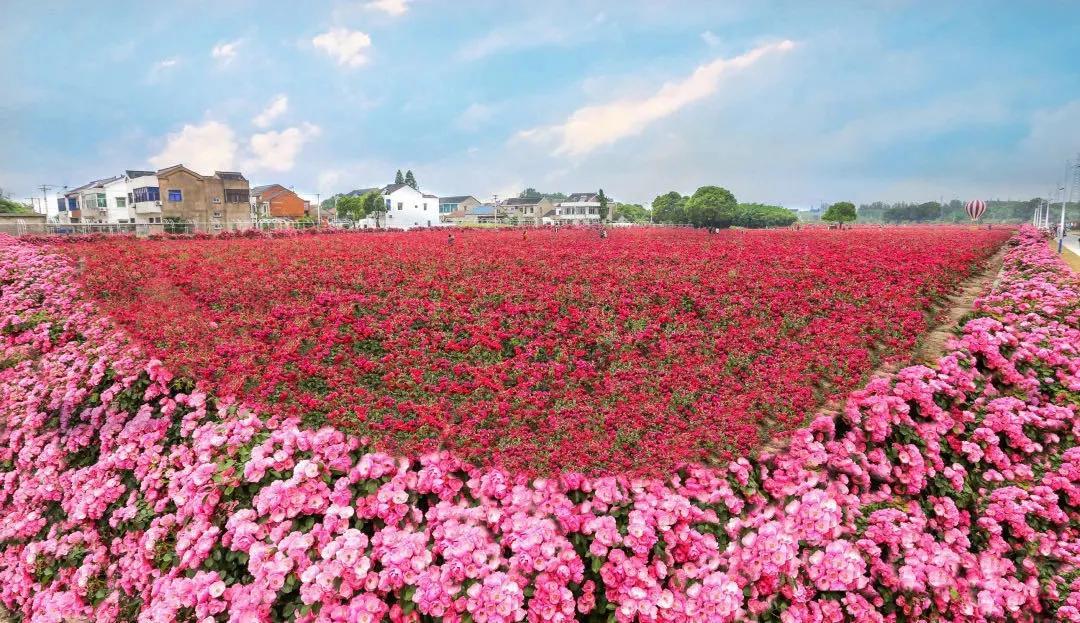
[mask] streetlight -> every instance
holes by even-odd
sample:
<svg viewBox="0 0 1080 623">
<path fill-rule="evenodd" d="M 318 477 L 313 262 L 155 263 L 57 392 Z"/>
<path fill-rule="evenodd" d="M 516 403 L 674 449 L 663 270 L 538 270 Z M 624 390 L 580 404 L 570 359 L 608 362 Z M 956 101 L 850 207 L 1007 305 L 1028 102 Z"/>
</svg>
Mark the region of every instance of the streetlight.
<svg viewBox="0 0 1080 623">
<path fill-rule="evenodd" d="M 1065 235 L 1065 213 L 1068 199 L 1071 193 L 1066 190 L 1068 186 L 1071 176 L 1069 175 L 1072 171 L 1073 165 L 1067 161 L 1065 181 L 1059 189 L 1062 193 L 1062 198 L 1060 218 L 1058 234 L 1059 236 L 1058 253 L 1061 254 L 1063 250 L 1063 243 Z M 1080 169 L 1080 158 L 1076 165 Z"/>
</svg>

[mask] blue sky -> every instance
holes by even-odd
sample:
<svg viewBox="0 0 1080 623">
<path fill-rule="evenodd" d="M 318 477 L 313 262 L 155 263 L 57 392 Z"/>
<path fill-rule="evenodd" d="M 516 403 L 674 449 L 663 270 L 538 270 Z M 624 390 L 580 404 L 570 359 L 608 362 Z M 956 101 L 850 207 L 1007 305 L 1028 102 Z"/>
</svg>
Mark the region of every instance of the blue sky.
<svg viewBox="0 0 1080 623">
<path fill-rule="evenodd" d="M 602 189 L 618 200 L 641 202 L 672 189 L 689 193 L 704 183 L 728 186 L 740 200 L 802 206 L 837 200 L 924 200 L 955 197 L 1026 197 L 1047 192 L 1080 149 L 1080 2 L 670 2 L 361 0 L 354 2 L 40 2 L 3 0 L 4 19 L 0 24 L 0 189 L 19 199 L 31 196 L 40 183 L 73 186 L 129 168 L 164 167 L 181 161 L 197 170 L 240 169 L 255 183 L 277 182 L 322 195 L 388 182 L 396 169 L 414 169 L 423 190 L 439 194 L 507 195 L 526 186 L 568 192 Z"/>
</svg>

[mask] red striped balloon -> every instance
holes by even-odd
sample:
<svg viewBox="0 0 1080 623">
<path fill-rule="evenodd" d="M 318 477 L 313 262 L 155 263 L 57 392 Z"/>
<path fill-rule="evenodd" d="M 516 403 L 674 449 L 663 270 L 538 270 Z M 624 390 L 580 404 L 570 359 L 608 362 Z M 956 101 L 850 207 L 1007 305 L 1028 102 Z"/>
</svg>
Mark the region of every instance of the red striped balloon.
<svg viewBox="0 0 1080 623">
<path fill-rule="evenodd" d="M 976 199 L 968 202 L 966 205 L 966 211 L 972 221 L 977 221 L 984 213 L 986 209 L 986 205 L 984 201 Z"/>
</svg>

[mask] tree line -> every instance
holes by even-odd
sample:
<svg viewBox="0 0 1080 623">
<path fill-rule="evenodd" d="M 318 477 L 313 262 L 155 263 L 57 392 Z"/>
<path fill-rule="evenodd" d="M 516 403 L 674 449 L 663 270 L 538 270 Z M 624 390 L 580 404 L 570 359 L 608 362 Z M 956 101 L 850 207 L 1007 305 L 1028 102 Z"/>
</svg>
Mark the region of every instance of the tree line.
<svg viewBox="0 0 1080 623">
<path fill-rule="evenodd" d="M 652 220 L 657 223 L 686 224 L 696 227 L 722 228 L 735 227 L 757 228 L 790 226 L 799 220 L 793 211 L 782 207 L 756 203 L 739 203 L 729 190 L 716 186 L 704 186 L 697 189 L 694 194 L 688 197 L 674 191 L 657 196 L 652 203 Z"/>
<path fill-rule="evenodd" d="M 937 202 L 933 201 L 918 203 L 898 202 L 888 203 L 880 201 L 860 204 L 858 208 L 858 217 L 861 222 L 898 224 L 903 223 L 929 223 L 933 222 L 956 223 L 965 223 L 971 221 L 966 212 L 966 203 L 958 199 L 954 199 L 948 202 Z M 1036 210 L 1040 208 L 1044 200 L 1038 197 L 1026 200 L 1004 200 L 996 199 L 986 201 L 987 208 L 980 222 L 1019 223 L 1029 222 Z M 1071 203 L 1067 205 L 1066 220 L 1072 222 L 1080 219 L 1080 204 Z M 1052 202 L 1051 214 L 1060 215 L 1060 201 Z"/>
</svg>

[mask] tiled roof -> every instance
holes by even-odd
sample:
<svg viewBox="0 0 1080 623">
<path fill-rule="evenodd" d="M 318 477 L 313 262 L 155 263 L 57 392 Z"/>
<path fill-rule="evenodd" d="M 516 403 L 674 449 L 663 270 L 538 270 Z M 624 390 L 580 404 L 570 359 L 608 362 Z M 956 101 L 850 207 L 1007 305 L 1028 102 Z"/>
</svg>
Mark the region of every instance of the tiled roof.
<svg viewBox="0 0 1080 623">
<path fill-rule="evenodd" d="M 125 173 L 128 178 L 134 178 L 148 176 L 156 176 L 156 171 L 132 170 L 126 170 Z"/>
<path fill-rule="evenodd" d="M 476 200 L 475 198 L 469 195 L 464 196 L 457 196 L 439 197 L 440 203 L 460 203 L 468 199 Z"/>
<path fill-rule="evenodd" d="M 503 205 L 512 206 L 528 206 L 535 205 L 542 201 L 544 197 L 534 198 L 514 198 L 508 199 L 503 202 Z"/>
<path fill-rule="evenodd" d="M 92 188 L 98 187 L 110 182 L 120 179 L 120 175 L 111 177 L 98 179 L 68 191 L 64 194 L 70 194 L 75 193 Z"/>
<path fill-rule="evenodd" d="M 215 176 L 221 179 L 241 180 L 245 180 L 244 176 L 239 172 L 219 171 L 215 171 Z"/>
<path fill-rule="evenodd" d="M 591 202 L 598 201 L 597 193 L 574 193 L 569 195 L 565 202 Z"/>
</svg>

